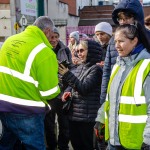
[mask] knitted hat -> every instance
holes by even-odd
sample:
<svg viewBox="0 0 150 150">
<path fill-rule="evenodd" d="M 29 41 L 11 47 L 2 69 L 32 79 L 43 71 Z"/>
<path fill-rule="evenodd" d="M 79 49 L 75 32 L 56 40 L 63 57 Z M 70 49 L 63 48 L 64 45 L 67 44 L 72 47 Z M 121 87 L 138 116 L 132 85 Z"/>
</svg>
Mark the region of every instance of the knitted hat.
<svg viewBox="0 0 150 150">
<path fill-rule="evenodd" d="M 55 26 L 53 32 L 58 34 L 59 35 L 60 35 L 58 30 Z"/>
<path fill-rule="evenodd" d="M 95 26 L 95 32 L 100 31 L 104 32 L 110 35 L 111 37 L 112 35 L 112 26 L 108 23 L 106 22 L 102 22 L 98 24 Z"/>
<path fill-rule="evenodd" d="M 73 31 L 75 32 L 71 32 L 69 36 L 69 37 L 73 37 L 74 38 L 78 41 L 79 41 L 79 32 L 77 31 Z"/>
</svg>

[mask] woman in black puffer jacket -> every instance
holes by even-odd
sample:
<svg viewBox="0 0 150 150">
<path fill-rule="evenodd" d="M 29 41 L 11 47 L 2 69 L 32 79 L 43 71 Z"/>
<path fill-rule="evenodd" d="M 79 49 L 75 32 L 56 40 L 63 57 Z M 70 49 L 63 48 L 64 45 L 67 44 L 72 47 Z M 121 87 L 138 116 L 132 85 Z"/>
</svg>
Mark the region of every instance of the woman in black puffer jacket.
<svg viewBox="0 0 150 150">
<path fill-rule="evenodd" d="M 97 114 L 97 111 L 100 106 L 100 99 L 99 97 L 101 89 L 102 71 L 102 70 L 99 65 L 96 65 L 96 63 L 101 61 L 101 56 L 102 50 L 100 46 L 97 42 L 89 40 L 85 40 L 87 41 L 80 41 L 77 52 L 78 56 L 81 60 L 82 64 L 78 66 L 75 73 L 74 74 L 68 70 L 68 69 L 61 65 L 59 67 L 59 73 L 63 75 L 63 80 L 68 83 L 69 86 L 72 87 L 72 91 L 64 93 L 62 100 L 65 101 L 67 95 L 71 96 L 72 100 L 72 103 L 69 114 L 68 113 L 69 119 L 70 128 L 71 142 L 74 149 L 75 150 L 93 150 L 93 128 L 95 123 L 95 119 Z"/>
</svg>

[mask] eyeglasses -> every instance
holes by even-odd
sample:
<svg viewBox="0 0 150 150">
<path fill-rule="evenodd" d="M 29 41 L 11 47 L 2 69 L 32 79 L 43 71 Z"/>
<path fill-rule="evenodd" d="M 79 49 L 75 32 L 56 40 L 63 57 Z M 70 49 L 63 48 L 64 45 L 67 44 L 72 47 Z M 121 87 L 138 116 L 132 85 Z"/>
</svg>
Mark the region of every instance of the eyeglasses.
<svg viewBox="0 0 150 150">
<path fill-rule="evenodd" d="M 123 21 L 127 21 L 131 19 L 133 17 L 129 18 L 131 17 L 128 17 L 124 18 L 117 18 L 118 23 L 119 22 Z"/>
<path fill-rule="evenodd" d="M 83 49 L 79 49 L 75 52 L 77 52 L 77 54 L 82 53 L 86 50 Z"/>
</svg>

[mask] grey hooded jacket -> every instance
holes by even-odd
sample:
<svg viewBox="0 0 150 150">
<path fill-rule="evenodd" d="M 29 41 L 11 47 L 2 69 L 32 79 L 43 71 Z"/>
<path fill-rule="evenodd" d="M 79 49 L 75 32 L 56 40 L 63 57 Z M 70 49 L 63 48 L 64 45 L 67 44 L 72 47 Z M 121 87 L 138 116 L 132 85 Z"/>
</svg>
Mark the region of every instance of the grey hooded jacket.
<svg viewBox="0 0 150 150">
<path fill-rule="evenodd" d="M 139 60 L 144 59 L 150 59 L 150 55 L 144 48 L 139 54 L 135 54 L 127 57 L 122 58 L 118 56 L 117 60 L 117 64 L 120 65 L 120 68 L 118 72 L 114 78 L 111 85 L 110 90 L 109 96 L 110 98 L 110 107 L 109 116 L 109 120 L 110 142 L 111 145 L 120 145 L 119 139 L 118 128 L 118 119 L 119 103 L 121 92 L 122 87 L 125 79 L 128 74 L 129 74 L 130 70 Z M 146 79 L 143 85 L 143 89 L 145 94 L 146 100 L 148 107 L 147 113 L 148 117 L 147 121 L 146 126 L 143 133 L 143 142 L 149 145 L 150 145 L 150 91 L 150 74 L 149 74 Z M 96 119 L 96 121 L 101 121 L 99 122 L 104 123 L 104 103 L 100 109 L 99 108 L 98 116 Z"/>
</svg>

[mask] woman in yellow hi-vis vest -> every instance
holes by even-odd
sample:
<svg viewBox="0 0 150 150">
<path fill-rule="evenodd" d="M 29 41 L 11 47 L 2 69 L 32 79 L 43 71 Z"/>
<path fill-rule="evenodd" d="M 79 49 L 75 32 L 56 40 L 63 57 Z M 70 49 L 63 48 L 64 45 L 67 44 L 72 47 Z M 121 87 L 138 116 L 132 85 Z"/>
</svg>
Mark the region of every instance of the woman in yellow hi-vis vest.
<svg viewBox="0 0 150 150">
<path fill-rule="evenodd" d="M 106 102 L 102 105 L 100 113 L 101 118 L 100 119 L 102 124 L 105 124 L 105 140 L 109 141 L 109 150 L 128 149 L 136 150 L 145 149 L 150 149 L 150 92 L 150 44 L 141 25 L 137 23 L 133 24 L 127 25 L 122 25 L 117 28 L 115 34 L 115 46 L 117 50 L 119 55 L 117 61 L 112 70 L 111 76 L 109 82 L 107 92 Z"/>
</svg>

